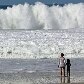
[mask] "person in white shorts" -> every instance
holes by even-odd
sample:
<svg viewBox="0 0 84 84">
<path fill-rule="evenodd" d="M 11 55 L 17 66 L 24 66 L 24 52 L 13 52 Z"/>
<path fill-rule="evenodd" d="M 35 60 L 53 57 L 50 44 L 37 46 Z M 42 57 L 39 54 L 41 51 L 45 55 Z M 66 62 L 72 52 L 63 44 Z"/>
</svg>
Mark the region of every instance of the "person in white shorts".
<svg viewBox="0 0 84 84">
<path fill-rule="evenodd" d="M 60 67 L 61 77 L 62 75 L 65 76 L 65 72 L 66 60 L 65 61 L 64 55 L 65 54 L 61 53 L 61 57 L 59 59 L 59 63 L 58 67 Z"/>
</svg>

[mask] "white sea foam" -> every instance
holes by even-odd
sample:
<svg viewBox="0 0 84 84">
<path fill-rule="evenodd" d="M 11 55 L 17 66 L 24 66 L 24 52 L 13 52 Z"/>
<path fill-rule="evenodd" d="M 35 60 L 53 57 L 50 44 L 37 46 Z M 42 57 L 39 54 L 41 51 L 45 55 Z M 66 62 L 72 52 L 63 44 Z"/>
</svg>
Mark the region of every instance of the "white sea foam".
<svg viewBox="0 0 84 84">
<path fill-rule="evenodd" d="M 72 58 L 70 57 L 77 58 L 84 57 L 84 32 L 82 31 L 78 31 L 74 32 L 73 30 L 67 31 L 69 30 L 28 30 L 30 31 L 26 30 L 0 30 L 0 58 L 19 58 L 23 59 L 28 58 L 28 59 L 31 58 L 35 59 L 36 58 L 59 58 L 57 57 L 61 55 L 60 54 L 62 51 L 65 55 L 65 57 L 69 57 Z"/>
<path fill-rule="evenodd" d="M 58 5 L 56 6 L 54 5 L 50 7 L 40 2 L 38 2 L 34 5 L 30 5 L 26 3 L 27 4 L 21 5 L 22 4 L 17 5 L 13 5 L 13 7 L 12 8 L 8 7 L 6 10 L 0 9 L 0 29 L 3 29 L 1 30 L 0 31 L 0 58 L 57 58 L 60 54 L 61 52 L 65 53 L 65 56 L 68 57 L 84 57 L 84 3 L 72 4 L 65 5 L 62 7 Z M 9 29 L 9 30 L 3 30 L 4 29 Z M 23 30 L 25 29 L 30 29 L 28 30 Z M 47 29 L 51 29 L 52 30 L 47 30 Z M 15 30 L 11 30 L 10 30 L 11 29 L 13 29 Z M 18 29 L 16 30 L 14 29 Z"/>
<path fill-rule="evenodd" d="M 30 5 L 26 3 L 27 4 L 21 5 L 22 4 L 17 5 L 13 5 L 13 7 L 12 8 L 8 7 L 6 10 L 0 9 L 0 29 L 63 29 L 78 28 L 84 28 L 84 3 L 72 4 L 64 5 L 63 7 L 59 6 L 60 5 L 54 6 L 54 5 L 50 7 L 40 2 L 38 2 L 34 5 Z"/>
</svg>

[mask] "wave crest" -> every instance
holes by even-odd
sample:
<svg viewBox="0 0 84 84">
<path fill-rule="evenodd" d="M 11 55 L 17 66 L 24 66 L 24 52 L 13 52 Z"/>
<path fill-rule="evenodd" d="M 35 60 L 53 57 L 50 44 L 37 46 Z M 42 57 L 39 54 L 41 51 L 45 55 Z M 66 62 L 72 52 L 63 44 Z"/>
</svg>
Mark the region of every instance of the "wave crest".
<svg viewBox="0 0 84 84">
<path fill-rule="evenodd" d="M 35 5 L 30 5 L 26 3 L 24 5 L 18 4 L 20 5 L 13 5 L 13 7 L 12 8 L 8 7 L 6 10 L 0 9 L 0 29 L 63 29 L 78 28 L 84 28 L 84 3 L 72 4 L 65 5 L 62 7 L 58 5 L 56 6 L 54 5 L 50 7 L 40 2 L 36 2 L 38 3 L 35 3 Z"/>
</svg>

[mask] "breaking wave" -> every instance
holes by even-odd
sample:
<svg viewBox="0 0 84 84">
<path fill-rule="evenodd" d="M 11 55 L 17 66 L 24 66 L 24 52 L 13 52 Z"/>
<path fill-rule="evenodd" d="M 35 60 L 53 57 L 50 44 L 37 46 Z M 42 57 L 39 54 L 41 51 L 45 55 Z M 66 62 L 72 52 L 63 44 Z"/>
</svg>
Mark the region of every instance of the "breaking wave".
<svg viewBox="0 0 84 84">
<path fill-rule="evenodd" d="M 7 9 L 6 10 L 0 9 L 0 29 L 40 29 L 38 30 L 43 29 L 63 29 L 78 28 L 84 28 L 84 3 L 73 4 L 69 4 L 62 6 L 64 7 L 57 5 L 58 6 L 54 5 L 50 7 L 40 2 L 36 2 L 35 5 L 30 5 L 26 3 L 24 5 L 20 4 L 18 5 L 13 5 L 11 9 L 11 7 L 7 7 Z"/>
</svg>

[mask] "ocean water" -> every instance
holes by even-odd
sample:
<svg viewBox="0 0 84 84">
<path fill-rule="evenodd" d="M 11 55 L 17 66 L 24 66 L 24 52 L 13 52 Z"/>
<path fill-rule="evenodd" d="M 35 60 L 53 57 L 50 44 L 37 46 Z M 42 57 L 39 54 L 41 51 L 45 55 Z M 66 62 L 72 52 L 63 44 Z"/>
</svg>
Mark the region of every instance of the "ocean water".
<svg viewBox="0 0 84 84">
<path fill-rule="evenodd" d="M 54 83 L 58 83 L 60 79 L 59 78 L 59 70 L 57 66 L 58 64 L 58 59 L 60 55 L 61 52 L 64 53 L 66 59 L 69 58 L 71 59 L 71 65 L 72 63 L 71 70 L 71 80 L 72 82 L 76 81 L 80 82 L 80 81 L 84 82 L 84 68 L 83 64 L 84 60 L 84 3 L 73 4 L 57 5 L 53 5 L 49 6 L 44 4 L 40 2 L 36 2 L 35 4 L 31 5 L 27 3 L 23 4 L 25 5 L 20 4 L 11 6 L 1 6 L 0 13 L 0 83 L 3 84 L 42 84 L 47 83 L 51 84 L 51 82 Z"/>
<path fill-rule="evenodd" d="M 58 60 L 56 59 L 0 59 L 0 83 L 3 84 L 18 84 L 16 83 L 21 84 L 54 84 L 59 83 L 61 82 L 60 77 L 60 71 L 58 67 L 57 68 L 58 63 Z M 84 59 L 78 58 L 74 58 L 70 59 L 71 61 L 71 78 L 70 76 L 71 83 L 83 83 L 84 81 L 84 70 L 83 72 L 84 68 L 83 63 L 84 63 Z M 65 83 L 67 83 L 67 77 L 65 77 Z"/>
<path fill-rule="evenodd" d="M 57 58 L 59 57 L 61 52 L 63 52 L 64 53 L 66 58 L 77 58 L 84 57 L 84 34 L 83 29 L 81 30 L 76 31 L 74 30 L 0 30 L 0 58 L 15 58 L 30 59 L 47 58 Z"/>
<path fill-rule="evenodd" d="M 0 59 L 0 73 L 12 73 L 10 74 L 15 73 L 24 73 L 25 72 L 29 73 L 33 73 L 40 72 L 38 73 L 43 72 L 45 73 L 46 72 L 51 72 L 49 73 L 54 72 L 59 73 L 58 63 L 58 59 Z M 76 74 L 79 74 L 80 72 L 84 74 L 84 70 L 83 72 L 84 68 L 84 64 L 83 66 L 84 61 L 84 57 L 83 59 L 79 58 L 74 58 L 72 59 L 71 57 L 70 61 L 71 59 L 71 74 L 77 72 Z M 56 75 L 59 76 L 60 76 L 60 74 Z"/>
</svg>

